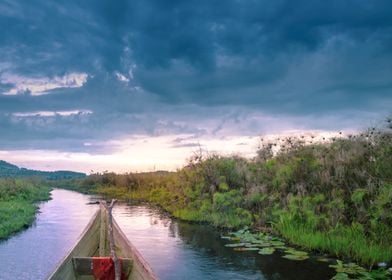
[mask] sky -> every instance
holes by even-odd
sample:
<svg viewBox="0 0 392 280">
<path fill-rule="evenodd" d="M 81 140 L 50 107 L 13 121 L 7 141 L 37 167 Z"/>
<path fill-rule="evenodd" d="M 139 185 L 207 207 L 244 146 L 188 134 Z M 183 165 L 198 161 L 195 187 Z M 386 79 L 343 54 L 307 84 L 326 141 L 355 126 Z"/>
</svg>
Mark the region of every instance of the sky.
<svg viewBox="0 0 392 280">
<path fill-rule="evenodd" d="M 225 154 L 255 155 L 260 136 L 293 133 L 327 133 L 335 131 L 358 131 L 378 124 L 392 112 L 392 2 L 388 0 L 297 0 L 225 0 L 82 0 L 51 1 L 43 0 L 0 0 L 0 158 L 25 167 L 47 170 L 66 169 L 86 172 L 107 170 L 121 172 L 134 171 L 173 170 L 184 165 L 187 159 L 200 149 Z"/>
</svg>

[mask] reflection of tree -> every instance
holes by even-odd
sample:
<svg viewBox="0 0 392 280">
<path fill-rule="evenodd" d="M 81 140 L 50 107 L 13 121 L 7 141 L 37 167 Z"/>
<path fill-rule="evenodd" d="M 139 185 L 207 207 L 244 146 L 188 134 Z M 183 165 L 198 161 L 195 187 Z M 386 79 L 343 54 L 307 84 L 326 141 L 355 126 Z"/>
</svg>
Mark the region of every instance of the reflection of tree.
<svg viewBox="0 0 392 280">
<path fill-rule="evenodd" d="M 210 275 L 219 275 L 228 279 L 234 275 L 239 279 L 266 279 L 270 280 L 281 279 L 295 280 L 320 279 L 329 279 L 333 277 L 334 271 L 325 264 L 310 260 L 300 262 L 292 261 L 281 258 L 282 253 L 276 253 L 270 256 L 262 256 L 254 252 L 237 252 L 230 248 L 223 246 L 228 242 L 220 238 L 222 233 L 217 229 L 211 226 L 205 224 L 187 223 L 174 219 L 160 208 L 150 204 L 139 204 L 128 210 L 134 213 L 134 208 L 139 208 L 143 213 L 148 212 L 150 223 L 152 225 L 167 228 L 167 237 L 170 238 L 180 239 L 183 243 L 181 250 L 192 252 L 191 254 L 184 254 L 190 258 L 196 258 L 190 262 L 197 264 L 201 270 L 210 269 Z M 161 241 L 165 242 L 167 241 L 164 237 Z"/>
<path fill-rule="evenodd" d="M 262 256 L 257 254 L 257 252 L 237 252 L 230 248 L 224 246 L 227 242 L 220 238 L 221 233 L 216 229 L 207 225 L 195 224 L 191 224 L 183 222 L 175 222 L 172 224 L 178 224 L 178 235 L 189 248 L 197 251 L 214 262 L 219 269 L 234 271 L 240 271 L 248 273 L 254 272 L 255 274 L 259 272 L 267 279 L 291 279 L 296 280 L 315 279 L 315 275 L 317 279 L 329 279 L 333 277 L 334 273 L 326 264 L 317 263 L 316 261 L 307 261 L 297 262 L 288 260 L 281 258 L 281 253 L 276 253 L 270 256 Z"/>
<path fill-rule="evenodd" d="M 224 246 L 225 242 L 220 237 L 220 232 L 212 227 L 207 225 L 195 224 L 191 224 L 183 222 L 178 222 L 178 234 L 185 244 L 189 246 L 192 250 L 196 250 L 206 256 L 213 259 L 219 266 L 228 267 L 232 270 L 233 266 L 235 269 L 244 270 L 255 269 L 255 254 L 239 254 L 231 249 Z"/>
</svg>

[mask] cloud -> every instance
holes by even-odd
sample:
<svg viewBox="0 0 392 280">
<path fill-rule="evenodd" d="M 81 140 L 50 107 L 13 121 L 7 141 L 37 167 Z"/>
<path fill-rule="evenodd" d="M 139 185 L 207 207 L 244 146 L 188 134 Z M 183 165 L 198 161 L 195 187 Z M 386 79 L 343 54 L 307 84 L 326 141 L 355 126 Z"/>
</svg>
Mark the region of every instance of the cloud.
<svg viewBox="0 0 392 280">
<path fill-rule="evenodd" d="M 73 73 L 67 74 L 63 76 L 56 76 L 52 78 L 44 77 L 35 78 L 18 76 L 18 75 L 9 74 L 5 73 L 0 76 L 0 83 L 5 84 L 9 84 L 12 86 L 9 90 L 2 93 L 4 95 L 12 95 L 23 94 L 28 93 L 34 96 L 42 95 L 52 93 L 54 89 L 63 88 L 73 88 L 82 87 L 86 83 L 88 76 L 86 73 Z"/>
<path fill-rule="evenodd" d="M 63 116 L 82 115 L 92 114 L 92 112 L 88 110 L 74 110 L 72 111 L 47 111 L 27 112 L 21 113 L 15 112 L 17 113 L 12 113 L 12 116 L 19 117 L 48 117 Z"/>
<path fill-rule="evenodd" d="M 28 2 L 4 0 L 0 4 L 0 26 L 8 26 L 0 31 L 0 149 L 47 149 L 72 152 L 105 153 L 113 152 L 114 148 L 103 144 L 114 139 L 121 140 L 137 135 L 156 137 L 186 135 L 194 138 L 167 145 L 188 148 L 210 137 L 254 137 L 262 133 L 275 133 L 292 129 L 309 130 L 359 129 L 368 124 L 368 119 L 379 120 L 389 112 L 392 105 L 392 5 L 390 1 L 311 1 L 204 1 L 121 0 L 114 3 L 107 1 L 62 1 L 54 3 L 42 0 L 33 0 Z"/>
<path fill-rule="evenodd" d="M 12 163 L 33 168 L 48 170 L 63 170 L 68 168 L 72 165 L 73 170 L 83 171 L 88 173 L 92 170 L 101 172 L 106 170 L 122 172 L 136 171 L 175 170 L 185 165 L 188 158 L 201 147 L 204 152 L 219 152 L 225 154 L 232 154 L 239 151 L 242 155 L 250 157 L 254 156 L 256 146 L 258 141 L 258 137 L 232 137 L 224 139 L 203 139 L 198 147 L 184 145 L 184 146 L 175 147 L 171 146 L 175 136 L 162 136 L 152 137 L 148 135 L 135 135 L 125 139 L 96 143 L 105 146 L 109 146 L 113 148 L 112 153 L 90 153 L 78 151 L 69 152 L 48 150 L 13 150 L 12 152 L 0 150 L 0 156 L 7 159 Z M 236 143 L 245 141 L 248 144 L 237 148 Z M 188 135 L 182 135 L 181 136 L 188 137 Z"/>
<path fill-rule="evenodd" d="M 125 82 L 129 82 L 132 77 L 132 76 L 130 77 L 126 77 L 125 75 L 118 72 L 115 72 L 116 78 L 120 81 Z"/>
</svg>

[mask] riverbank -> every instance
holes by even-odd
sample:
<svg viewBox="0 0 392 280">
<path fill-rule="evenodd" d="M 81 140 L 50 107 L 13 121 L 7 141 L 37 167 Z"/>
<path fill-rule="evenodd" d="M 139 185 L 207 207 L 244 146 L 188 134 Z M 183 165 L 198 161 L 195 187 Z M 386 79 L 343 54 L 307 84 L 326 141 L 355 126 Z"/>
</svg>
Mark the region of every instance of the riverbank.
<svg viewBox="0 0 392 280">
<path fill-rule="evenodd" d="M 210 223 L 218 227 L 237 228 L 248 226 L 269 228 L 292 243 L 307 249 L 330 254 L 340 258 L 349 258 L 370 267 L 379 262 L 392 262 L 392 166 L 392 128 L 379 129 L 372 129 L 360 134 L 317 140 L 312 137 L 299 136 L 262 142 L 255 158 L 250 160 L 239 157 L 200 153 L 191 158 L 186 166 L 176 172 L 133 173 L 118 175 L 113 173 L 93 174 L 78 183 L 76 187 L 79 191 L 94 192 L 113 197 L 129 199 L 141 199 L 158 204 L 174 216 L 184 220 Z"/>
<path fill-rule="evenodd" d="M 362 225 L 353 223 L 351 226 L 344 225 L 340 225 L 333 229 L 328 231 L 316 230 L 305 223 L 299 223 L 292 220 L 292 215 L 282 210 L 282 216 L 275 222 L 262 226 L 263 230 L 282 237 L 292 244 L 307 250 L 322 254 L 327 254 L 334 257 L 354 260 L 370 268 L 379 263 L 387 263 L 391 264 L 392 258 L 392 247 L 389 241 L 381 241 L 382 239 L 389 240 L 391 234 L 386 231 L 384 236 L 380 238 L 378 242 L 366 235 Z M 257 213 L 252 213 L 247 215 L 246 209 L 236 209 L 237 213 L 245 213 L 245 218 L 231 213 L 214 212 L 208 213 L 203 209 L 178 208 L 176 205 L 171 203 L 172 200 L 167 200 L 168 195 L 161 196 L 161 190 L 157 190 L 150 192 L 129 191 L 125 188 L 107 187 L 99 187 L 93 192 L 107 197 L 135 201 L 144 201 L 156 204 L 164 209 L 174 217 L 184 221 L 195 222 L 209 223 L 221 228 L 232 229 L 239 228 L 245 224 L 256 229 L 260 228 L 256 221 L 247 222 L 247 220 L 257 215 Z"/>
<path fill-rule="evenodd" d="M 31 225 L 33 222 L 38 209 L 37 202 L 48 200 L 50 199 L 50 192 L 51 190 L 43 181 L 30 178 L 21 179 L 17 178 L 0 178 L 0 240 L 7 238 L 11 235 Z"/>
<path fill-rule="evenodd" d="M 220 238 L 222 232 L 210 226 L 184 222 L 172 218 L 160 209 L 149 204 L 138 203 L 133 204 L 118 202 L 114 210 L 114 217 L 127 237 L 143 256 L 161 280 L 184 279 L 188 278 L 209 280 L 220 279 L 267 279 L 298 280 L 313 279 L 316 274 L 318 279 L 323 280 L 331 279 L 334 274 L 333 269 L 329 268 L 327 263 L 316 263 L 312 260 L 295 263 L 288 262 L 277 254 L 269 256 L 249 252 L 239 253 L 231 248 L 225 246 L 229 241 Z M 88 204 L 98 199 L 96 197 L 56 188 L 51 193 L 51 200 L 40 205 L 40 214 L 36 217 L 35 225 L 4 242 L 0 242 L 0 279 L 46 279 L 73 246 L 97 209 L 99 205 Z M 25 271 L 27 262 L 32 269 Z"/>
</svg>

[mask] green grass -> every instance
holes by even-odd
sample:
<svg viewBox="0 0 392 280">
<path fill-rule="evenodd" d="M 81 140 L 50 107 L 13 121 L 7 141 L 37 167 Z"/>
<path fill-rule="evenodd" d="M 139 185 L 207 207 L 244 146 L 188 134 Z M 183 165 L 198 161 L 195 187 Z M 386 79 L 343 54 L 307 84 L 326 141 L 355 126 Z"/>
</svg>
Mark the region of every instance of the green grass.
<svg viewBox="0 0 392 280">
<path fill-rule="evenodd" d="M 274 229 L 278 231 L 282 236 L 292 243 L 300 246 L 309 250 L 316 250 L 326 253 L 330 253 L 340 258 L 349 256 L 357 262 L 367 264 L 371 266 L 380 261 L 384 261 L 388 262 L 392 261 L 392 248 L 391 244 L 383 244 L 372 242 L 361 232 L 360 232 L 354 227 L 343 226 L 339 229 L 334 231 L 324 232 L 310 229 L 305 225 L 301 225 L 280 219 L 282 220 L 274 225 Z"/>
<path fill-rule="evenodd" d="M 0 239 L 5 238 L 18 231 L 31 225 L 34 220 L 37 207 L 33 203 L 23 200 L 19 201 L 18 200 L 14 201 L 4 201 L 0 202 Z"/>
<path fill-rule="evenodd" d="M 26 179 L 4 179 L 0 178 L 0 239 L 4 239 L 17 232 L 29 226 L 33 223 L 37 209 L 36 203 L 42 201 L 50 199 L 50 189 L 44 182 Z"/>
<path fill-rule="evenodd" d="M 193 222 L 204 222 L 206 218 L 201 212 L 201 211 L 196 210 L 184 209 L 178 209 L 173 212 L 173 216 L 182 220 Z"/>
</svg>

